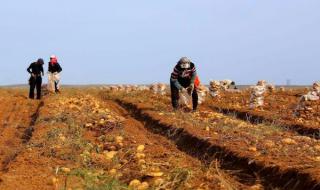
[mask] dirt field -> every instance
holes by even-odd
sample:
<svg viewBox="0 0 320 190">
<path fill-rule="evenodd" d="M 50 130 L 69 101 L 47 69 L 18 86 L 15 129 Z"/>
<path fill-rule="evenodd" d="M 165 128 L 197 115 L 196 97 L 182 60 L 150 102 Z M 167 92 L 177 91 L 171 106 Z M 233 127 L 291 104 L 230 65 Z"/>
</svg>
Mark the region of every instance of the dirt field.
<svg viewBox="0 0 320 190">
<path fill-rule="evenodd" d="M 64 190 L 145 189 L 187 189 L 194 190 L 229 189 L 320 189 L 320 142 L 315 134 L 311 135 L 310 129 L 315 129 L 320 123 L 312 117 L 299 121 L 291 118 L 289 109 L 298 97 L 296 91 L 285 94 L 278 93 L 268 96 L 267 102 L 275 99 L 271 96 L 281 97 L 279 104 L 268 103 L 264 111 L 251 111 L 246 109 L 246 94 L 226 94 L 224 101 L 209 100 L 195 113 L 184 111 L 173 112 L 169 97 L 156 95 L 149 92 L 112 93 L 96 88 L 68 88 L 58 95 L 45 96 L 41 101 L 27 99 L 27 91 L 19 88 L 13 89 L 0 89 L 0 165 L 0 190 L 22 189 L 26 190 L 43 189 Z M 246 113 L 249 119 L 245 119 L 241 115 L 242 111 Z M 307 129 L 303 133 L 300 129 Z"/>
<path fill-rule="evenodd" d="M 294 117 L 294 111 L 298 103 L 301 95 L 308 93 L 306 89 L 293 89 L 291 90 L 287 90 L 283 92 L 279 91 L 267 94 L 264 107 L 261 109 L 253 110 L 249 109 L 249 103 L 250 95 L 248 91 L 244 91 L 240 93 L 222 93 L 221 99 L 210 99 L 206 102 L 205 106 L 214 110 L 222 113 L 236 116 L 237 118 L 257 124 L 258 123 L 267 123 L 280 126 L 296 132 L 302 135 L 306 135 L 315 138 L 320 139 L 320 132 L 319 128 L 320 124 L 320 104 L 318 101 L 314 102 L 310 102 L 310 109 L 305 112 L 301 113 L 301 117 Z"/>
</svg>

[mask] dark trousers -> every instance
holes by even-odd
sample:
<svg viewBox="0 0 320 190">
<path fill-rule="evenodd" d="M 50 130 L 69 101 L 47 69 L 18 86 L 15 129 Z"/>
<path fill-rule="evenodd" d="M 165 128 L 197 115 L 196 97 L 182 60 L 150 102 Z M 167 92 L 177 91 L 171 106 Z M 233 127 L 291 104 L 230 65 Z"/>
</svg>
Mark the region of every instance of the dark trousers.
<svg viewBox="0 0 320 190">
<path fill-rule="evenodd" d="M 30 99 L 34 99 L 34 91 L 36 87 L 37 93 L 37 99 L 41 99 L 41 91 L 42 81 L 42 77 L 40 76 L 36 76 L 38 77 L 30 77 L 29 82 L 30 87 L 29 96 Z"/>
<path fill-rule="evenodd" d="M 179 93 L 179 89 L 172 83 L 170 83 L 171 89 L 171 95 L 172 105 L 174 109 L 178 109 L 179 107 L 179 97 L 180 99 Z M 195 87 L 193 93 L 192 91 L 192 96 L 193 110 L 196 110 L 198 105 L 198 96 L 196 88 Z M 188 88 L 186 87 L 190 86 L 190 80 L 182 80 L 178 82 L 185 88 Z"/>
<path fill-rule="evenodd" d="M 55 83 L 55 92 L 59 92 L 58 85 L 58 84 L 55 80 L 54 85 Z"/>
</svg>

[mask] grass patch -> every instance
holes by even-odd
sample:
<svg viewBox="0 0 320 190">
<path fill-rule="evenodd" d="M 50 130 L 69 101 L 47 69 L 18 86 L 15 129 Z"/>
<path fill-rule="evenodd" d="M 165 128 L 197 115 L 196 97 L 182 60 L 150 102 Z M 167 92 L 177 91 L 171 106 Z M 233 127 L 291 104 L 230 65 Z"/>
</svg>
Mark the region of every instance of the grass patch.
<svg viewBox="0 0 320 190">
<path fill-rule="evenodd" d="M 89 169 L 80 168 L 78 169 L 72 170 L 70 173 L 65 176 L 65 185 L 64 190 L 65 190 L 71 187 L 72 188 L 80 188 L 86 190 L 127 190 L 129 189 L 127 185 L 122 183 L 116 179 L 107 175 L 103 172 Z"/>
</svg>

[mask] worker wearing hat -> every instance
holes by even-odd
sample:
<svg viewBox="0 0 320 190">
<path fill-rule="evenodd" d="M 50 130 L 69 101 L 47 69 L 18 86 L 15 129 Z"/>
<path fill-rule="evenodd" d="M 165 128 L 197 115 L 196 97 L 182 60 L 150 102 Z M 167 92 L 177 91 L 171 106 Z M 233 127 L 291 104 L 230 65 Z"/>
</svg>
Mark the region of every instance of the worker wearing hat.
<svg viewBox="0 0 320 190">
<path fill-rule="evenodd" d="M 186 57 L 182 57 L 178 62 L 175 67 L 171 75 L 170 81 L 172 105 L 175 110 L 179 108 L 179 93 L 182 92 L 187 92 L 192 96 L 193 110 L 196 111 L 198 104 L 198 96 L 197 92 L 195 88 L 195 84 L 196 76 L 197 76 L 195 64 L 191 62 L 191 60 Z"/>
</svg>

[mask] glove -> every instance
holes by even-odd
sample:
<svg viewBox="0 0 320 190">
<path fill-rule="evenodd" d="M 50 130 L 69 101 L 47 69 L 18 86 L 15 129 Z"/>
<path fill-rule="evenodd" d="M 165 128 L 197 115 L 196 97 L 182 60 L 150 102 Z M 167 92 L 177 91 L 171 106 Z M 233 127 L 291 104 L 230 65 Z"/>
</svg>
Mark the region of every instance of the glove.
<svg viewBox="0 0 320 190">
<path fill-rule="evenodd" d="M 188 86 L 187 88 L 188 94 L 191 95 L 193 93 L 194 89 L 194 84 L 190 84 L 189 88 Z"/>
</svg>

